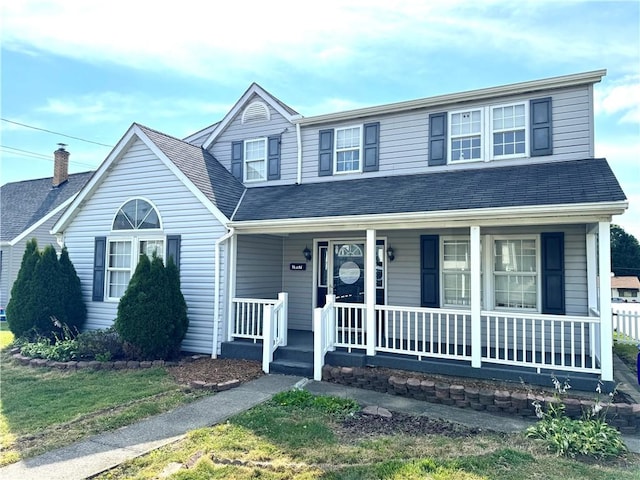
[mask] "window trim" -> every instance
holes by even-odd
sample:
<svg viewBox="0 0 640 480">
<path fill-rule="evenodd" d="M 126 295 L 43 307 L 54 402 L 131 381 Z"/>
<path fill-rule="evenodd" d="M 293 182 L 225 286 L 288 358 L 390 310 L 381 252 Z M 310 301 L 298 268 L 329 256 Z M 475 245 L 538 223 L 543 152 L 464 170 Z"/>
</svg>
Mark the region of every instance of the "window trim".
<svg viewBox="0 0 640 480">
<path fill-rule="evenodd" d="M 108 236 L 106 240 L 105 257 L 105 268 L 104 299 L 105 302 L 119 302 L 122 297 L 115 297 L 110 295 L 111 277 L 112 272 L 116 272 L 129 271 L 129 279 L 127 283 L 130 282 L 140 257 L 140 243 L 146 241 L 162 241 L 163 245 L 161 256 L 164 262 L 166 256 L 167 242 L 167 236 L 161 233 L 155 234 L 144 230 L 142 235 L 114 235 Z M 128 267 L 111 267 L 109 261 L 111 244 L 117 242 L 127 242 L 131 244 L 129 263 Z"/>
<path fill-rule="evenodd" d="M 530 122 L 530 102 L 525 100 L 481 106 L 476 106 L 447 112 L 447 133 L 446 137 L 447 145 L 447 165 L 465 164 L 467 163 L 496 161 L 517 158 L 525 158 L 531 156 Z M 524 126 L 523 128 L 525 136 L 525 152 L 521 154 L 497 155 L 493 155 L 494 140 L 492 134 L 510 130 L 493 130 L 494 109 L 499 108 L 511 107 L 520 105 L 524 106 Z M 479 134 L 460 134 L 454 135 L 452 132 L 452 119 L 453 115 L 475 111 L 479 111 L 481 116 L 480 121 L 480 158 L 475 159 L 453 160 L 453 154 L 452 141 L 458 138 L 476 136 Z"/>
<path fill-rule="evenodd" d="M 333 174 L 338 175 L 360 173 L 363 171 L 363 130 L 364 132 L 363 124 L 334 127 L 333 152 Z M 357 129 L 359 130 L 359 135 L 358 137 L 359 141 L 358 148 L 344 148 L 338 149 L 338 131 L 344 130 Z M 338 153 L 346 151 L 355 151 L 358 150 L 358 169 L 338 171 Z"/>
<path fill-rule="evenodd" d="M 243 141 L 243 182 L 248 183 L 260 182 L 267 181 L 267 172 L 268 164 L 267 166 L 268 156 L 268 141 L 267 137 L 257 137 L 255 138 L 247 139 Z M 263 143 L 264 149 L 264 157 L 260 160 L 247 160 L 247 154 L 248 150 L 247 148 L 247 144 L 260 141 Z M 249 171 L 248 167 L 248 163 L 258 163 L 259 161 L 264 165 L 262 178 L 252 179 L 247 178 Z"/>
<path fill-rule="evenodd" d="M 489 285 L 493 309 L 497 311 L 540 313 L 542 310 L 542 282 L 541 259 L 541 234 L 511 234 L 509 235 L 492 235 L 490 239 L 491 248 L 490 255 L 490 270 L 491 274 L 489 282 Z M 495 292 L 496 287 L 495 254 L 495 242 L 500 240 L 535 240 L 536 266 L 536 273 L 532 275 L 528 272 L 516 272 L 512 275 L 535 276 L 536 280 L 536 308 L 512 307 L 504 307 L 496 305 Z M 506 277 L 509 273 L 500 272 L 499 275 Z"/>
</svg>

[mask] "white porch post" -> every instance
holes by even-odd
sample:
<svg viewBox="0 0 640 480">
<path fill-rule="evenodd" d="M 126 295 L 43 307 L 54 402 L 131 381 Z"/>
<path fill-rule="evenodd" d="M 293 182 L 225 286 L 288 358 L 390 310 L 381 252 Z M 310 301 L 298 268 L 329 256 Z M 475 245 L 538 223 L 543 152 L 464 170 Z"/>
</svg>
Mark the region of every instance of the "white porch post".
<svg viewBox="0 0 640 480">
<path fill-rule="evenodd" d="M 589 315 L 592 309 L 598 310 L 597 279 L 598 274 L 597 273 L 598 269 L 597 260 L 598 256 L 597 247 L 597 230 L 596 226 L 587 226 L 586 238 L 587 286 Z"/>
<path fill-rule="evenodd" d="M 375 355 L 376 323 L 376 314 L 375 310 L 376 298 L 376 230 L 368 229 L 366 233 L 366 262 L 365 269 L 366 273 L 365 280 L 366 332 L 366 351 L 367 355 L 371 356 Z"/>
<path fill-rule="evenodd" d="M 470 269 L 471 283 L 470 287 L 471 311 L 471 362 L 473 368 L 481 368 L 481 265 L 480 226 L 470 226 Z"/>
<path fill-rule="evenodd" d="M 611 270 L 610 237 L 610 222 L 598 222 L 599 266 L 599 284 L 600 310 L 600 344 L 601 348 L 600 355 L 602 378 L 603 381 L 613 381 L 613 355 L 612 351 L 613 343 L 613 337 L 611 303 L 611 281 L 610 274 Z"/>
</svg>

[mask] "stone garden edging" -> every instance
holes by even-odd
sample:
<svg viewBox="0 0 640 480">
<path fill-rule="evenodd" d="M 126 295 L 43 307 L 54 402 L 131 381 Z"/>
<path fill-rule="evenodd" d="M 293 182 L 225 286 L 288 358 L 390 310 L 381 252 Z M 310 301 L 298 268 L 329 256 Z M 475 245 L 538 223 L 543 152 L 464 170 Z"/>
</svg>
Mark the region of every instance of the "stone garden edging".
<svg viewBox="0 0 640 480">
<path fill-rule="evenodd" d="M 179 361 L 167 361 L 163 360 L 143 361 L 120 360 L 116 361 L 72 361 L 62 362 L 45 359 L 28 357 L 18 352 L 12 352 L 12 359 L 22 365 L 37 368 L 42 367 L 55 368 L 61 370 L 77 371 L 78 370 L 111 370 L 140 369 L 176 366 L 197 360 L 201 356 L 197 355 L 187 357 Z M 202 381 L 190 381 L 189 386 L 194 389 L 205 389 L 214 392 L 218 392 L 227 390 L 240 386 L 240 380 L 233 379 L 228 381 L 217 383 L 210 383 Z"/>
<path fill-rule="evenodd" d="M 532 401 L 537 400 L 543 407 L 548 403 L 556 401 L 555 397 L 500 390 L 477 389 L 467 386 L 442 382 L 389 374 L 357 367 L 344 367 L 325 365 L 322 371 L 322 380 L 339 384 L 417 399 L 432 403 L 436 403 L 505 415 L 515 415 L 530 419 L 537 419 Z M 640 431 L 640 404 L 614 403 L 608 404 L 603 402 L 602 407 L 608 408 L 606 420 L 608 424 L 615 427 L 623 434 L 633 434 Z M 583 411 L 592 409 L 596 401 L 573 398 L 563 398 L 566 415 L 572 418 L 581 418 Z"/>
</svg>

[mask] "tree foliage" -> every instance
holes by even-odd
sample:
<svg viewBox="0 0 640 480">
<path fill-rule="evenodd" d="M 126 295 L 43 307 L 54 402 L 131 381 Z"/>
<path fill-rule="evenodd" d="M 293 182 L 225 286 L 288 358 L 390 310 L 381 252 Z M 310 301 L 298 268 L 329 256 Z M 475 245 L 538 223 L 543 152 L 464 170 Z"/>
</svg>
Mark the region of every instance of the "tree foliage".
<svg viewBox="0 0 640 480">
<path fill-rule="evenodd" d="M 188 328 L 187 307 L 181 291 L 178 270 L 171 258 L 165 268 L 162 259 L 154 255 L 151 261 L 146 255 L 142 256 L 124 294 L 119 303 L 117 317 L 113 326 L 127 344 L 129 353 L 141 359 L 167 359 L 179 354 L 181 344 Z"/>
<path fill-rule="evenodd" d="M 61 325 L 65 325 L 74 333 L 79 332 L 86 319 L 86 308 L 82 296 L 79 278 L 64 248 L 59 260 L 53 245 L 48 245 L 40 252 L 35 238 L 27 242 L 18 276 L 11 290 L 11 298 L 7 307 L 7 320 L 11 331 L 17 337 L 41 335 L 53 337 L 54 333 L 61 333 Z M 59 326 L 53 325 L 52 318 L 58 319 Z"/>
<path fill-rule="evenodd" d="M 616 276 L 636 276 L 640 277 L 640 244 L 636 238 L 617 225 L 612 224 L 610 231 L 611 253 L 611 260 L 612 270 Z"/>
</svg>

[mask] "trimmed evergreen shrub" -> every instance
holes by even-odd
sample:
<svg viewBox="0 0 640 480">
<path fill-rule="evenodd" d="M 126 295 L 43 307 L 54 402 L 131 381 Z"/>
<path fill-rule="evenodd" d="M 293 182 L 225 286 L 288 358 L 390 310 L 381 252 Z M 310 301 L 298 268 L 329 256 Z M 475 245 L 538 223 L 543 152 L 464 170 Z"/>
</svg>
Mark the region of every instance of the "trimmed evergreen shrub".
<svg viewBox="0 0 640 480">
<path fill-rule="evenodd" d="M 127 353 L 140 359 L 166 359 L 174 357 L 179 353 L 181 343 L 188 327 L 188 323 L 186 303 L 180 289 L 178 271 L 171 259 L 166 269 L 161 259 L 154 254 L 151 261 L 146 255 L 142 256 L 124 294 L 119 303 L 117 316 L 114 326 L 124 342 Z"/>
<path fill-rule="evenodd" d="M 80 332 L 86 320 L 87 315 L 87 311 L 82 294 L 81 287 L 81 283 L 76 271 L 69 257 L 66 247 L 62 249 L 59 259 L 60 275 L 60 284 L 62 287 L 61 296 L 66 318 L 65 322 L 72 332 Z"/>
<path fill-rule="evenodd" d="M 32 340 L 41 335 L 53 340 L 65 337 L 64 327 L 73 335 L 77 334 L 86 320 L 86 309 L 81 291 L 80 280 L 64 248 L 59 260 L 53 245 L 47 245 L 43 251 L 38 250 L 37 242 L 35 238 L 27 242 L 20 270 L 11 291 L 11 298 L 7 307 L 7 319 L 10 329 L 16 338 L 25 337 Z"/>
<path fill-rule="evenodd" d="M 27 242 L 20 269 L 11 290 L 11 297 L 6 307 L 6 315 L 9 328 L 16 338 L 27 336 L 32 333 L 36 336 L 32 329 L 35 327 L 34 319 L 37 311 L 32 288 L 36 265 L 40 256 L 36 239 L 35 238 Z"/>
</svg>

